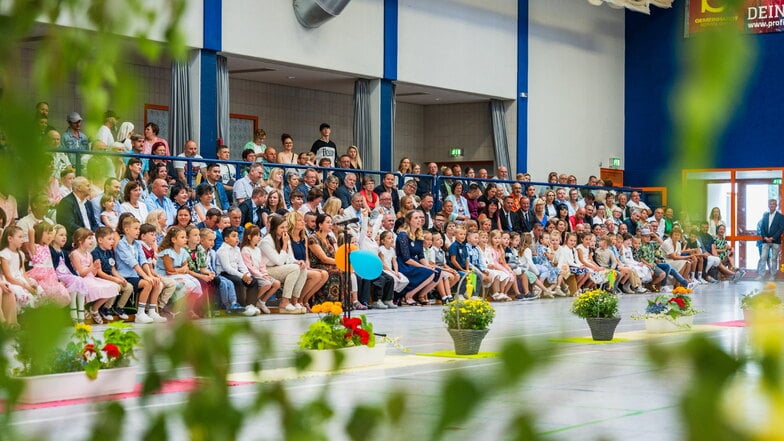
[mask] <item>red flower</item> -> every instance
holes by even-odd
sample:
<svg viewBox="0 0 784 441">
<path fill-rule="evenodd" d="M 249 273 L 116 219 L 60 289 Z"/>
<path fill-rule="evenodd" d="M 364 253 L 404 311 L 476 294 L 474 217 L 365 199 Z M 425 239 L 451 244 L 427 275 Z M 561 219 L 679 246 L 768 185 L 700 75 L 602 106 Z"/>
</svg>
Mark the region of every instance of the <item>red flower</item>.
<svg viewBox="0 0 784 441">
<path fill-rule="evenodd" d="M 342 322 L 343 326 L 354 331 L 358 330 L 361 323 L 361 319 L 359 318 L 347 318 L 343 317 Z"/>
<path fill-rule="evenodd" d="M 359 337 L 360 335 L 360 340 L 363 345 L 367 345 L 369 341 L 370 335 L 367 330 L 361 329 L 358 332 Z"/>
<path fill-rule="evenodd" d="M 675 303 L 682 309 L 686 307 L 686 303 L 684 299 L 676 297 L 669 299 L 670 304 L 671 303 Z"/>
<path fill-rule="evenodd" d="M 82 355 L 85 360 L 87 360 L 89 355 L 95 353 L 95 348 L 94 344 L 88 344 L 84 346 L 83 350 Z"/>
<path fill-rule="evenodd" d="M 121 356 L 119 348 L 116 345 L 108 343 L 110 344 L 106 344 L 103 348 L 103 351 L 105 351 L 108 357 L 113 358 L 117 358 Z"/>
</svg>

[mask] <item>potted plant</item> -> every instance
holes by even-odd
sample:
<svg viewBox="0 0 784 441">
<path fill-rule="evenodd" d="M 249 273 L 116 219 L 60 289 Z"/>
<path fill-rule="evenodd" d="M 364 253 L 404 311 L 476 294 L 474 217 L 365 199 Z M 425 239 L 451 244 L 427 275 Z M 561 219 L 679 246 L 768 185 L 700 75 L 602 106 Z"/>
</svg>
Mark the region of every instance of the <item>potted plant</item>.
<svg viewBox="0 0 784 441">
<path fill-rule="evenodd" d="M 744 296 L 741 301 L 741 308 L 743 312 L 744 319 L 747 323 L 753 321 L 762 313 L 769 315 L 781 315 L 782 311 L 782 300 L 776 294 L 776 284 L 772 283 L 768 283 L 760 290 L 756 290 Z"/>
<path fill-rule="evenodd" d="M 357 317 L 342 317 L 343 312 L 342 305 L 338 302 L 324 302 L 313 307 L 312 311 L 319 314 L 320 318 L 309 326 L 308 330 L 301 335 L 298 344 L 303 353 L 308 355 L 310 362 L 307 366 L 309 370 L 324 371 L 329 371 L 341 368 L 348 368 L 382 363 L 387 349 L 384 344 L 377 344 L 372 324 L 368 322 L 364 314 Z"/>
<path fill-rule="evenodd" d="M 482 340 L 488 332 L 495 315 L 495 310 L 487 301 L 481 298 L 473 298 L 466 300 L 457 300 L 445 305 L 443 312 L 443 319 L 453 340 L 456 355 L 473 355 L 478 353 Z"/>
<path fill-rule="evenodd" d="M 572 302 L 571 312 L 581 318 L 586 319 L 594 341 L 607 341 L 612 340 L 615 330 L 620 320 L 618 313 L 618 298 L 616 295 L 600 289 L 595 289 L 581 294 Z"/>
<path fill-rule="evenodd" d="M 23 403 L 35 403 L 73 399 L 130 392 L 135 386 L 137 367 L 130 364 L 135 358 L 134 350 L 140 340 L 139 335 L 130 330 L 131 325 L 120 322 L 113 322 L 104 330 L 102 339 L 93 335 L 91 327 L 81 323 L 74 325 L 73 330 L 64 346 L 57 348 L 42 359 L 35 356 L 34 349 L 25 338 L 24 331 L 20 334 L 16 347 L 16 359 L 21 363 L 21 367 L 15 369 L 14 373 L 25 385 L 19 401 Z"/>
<path fill-rule="evenodd" d="M 675 332 L 690 329 L 693 323 L 693 318 L 699 311 L 692 307 L 691 289 L 679 287 L 674 290 L 668 295 L 658 295 L 649 301 L 644 313 L 632 315 L 632 319 L 645 320 L 646 330 L 650 333 L 660 333 Z"/>
</svg>

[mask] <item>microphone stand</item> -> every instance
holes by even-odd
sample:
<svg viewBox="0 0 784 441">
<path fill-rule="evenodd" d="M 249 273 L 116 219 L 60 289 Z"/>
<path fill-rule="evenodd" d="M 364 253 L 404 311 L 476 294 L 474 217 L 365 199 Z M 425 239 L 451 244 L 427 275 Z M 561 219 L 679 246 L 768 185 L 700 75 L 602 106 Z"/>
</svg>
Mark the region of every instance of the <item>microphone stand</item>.
<svg viewBox="0 0 784 441">
<path fill-rule="evenodd" d="M 350 275 L 351 277 L 350 264 L 351 242 L 352 236 L 348 227 L 350 224 L 357 223 L 352 219 L 344 223 L 343 222 L 339 223 L 344 227 L 343 235 L 344 241 L 343 245 L 346 251 L 344 254 L 344 269 L 342 272 L 341 288 L 343 293 L 343 314 L 344 318 L 351 318 L 351 306 L 352 306 L 350 297 L 351 285 Z"/>
</svg>

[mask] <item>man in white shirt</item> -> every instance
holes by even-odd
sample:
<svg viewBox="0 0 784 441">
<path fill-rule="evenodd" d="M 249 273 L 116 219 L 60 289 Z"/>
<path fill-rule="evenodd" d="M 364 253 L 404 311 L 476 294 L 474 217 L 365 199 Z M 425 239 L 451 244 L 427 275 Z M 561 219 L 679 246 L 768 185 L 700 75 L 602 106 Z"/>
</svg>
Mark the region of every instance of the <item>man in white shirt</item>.
<svg viewBox="0 0 784 441">
<path fill-rule="evenodd" d="M 185 185 L 189 185 L 189 181 L 194 181 L 200 170 L 207 165 L 203 162 L 192 162 L 189 164 L 185 161 L 174 161 L 173 165 L 177 173 L 177 178 L 179 182 Z M 203 159 L 203 157 L 198 154 L 198 145 L 192 140 L 187 140 L 183 147 L 183 152 L 177 156 L 180 157 L 194 159 Z"/>
<path fill-rule="evenodd" d="M 345 220 L 354 218 L 358 218 L 358 222 L 349 223 L 346 227 L 355 238 L 359 238 L 360 231 L 366 231 L 368 226 L 369 218 L 368 213 L 369 211 L 365 205 L 364 196 L 360 193 L 357 192 L 352 195 L 350 205 L 344 209 L 343 215 L 341 219 Z"/>
<path fill-rule="evenodd" d="M 626 205 L 632 210 L 638 211 L 643 208 L 650 212 L 652 211 L 649 206 L 642 201 L 641 202 L 640 193 L 634 190 L 631 194 L 631 200 Z"/>
<path fill-rule="evenodd" d="M 116 113 L 111 110 L 109 110 L 104 113 L 104 122 L 99 128 L 96 137 L 99 140 L 104 142 L 107 146 L 111 146 L 114 144 L 115 140 L 112 130 L 118 121 Z"/>
<path fill-rule="evenodd" d="M 249 271 L 243 260 L 239 246 L 239 235 L 237 229 L 233 227 L 226 227 L 222 232 L 224 241 L 217 252 L 217 272 L 222 276 L 230 280 L 234 285 L 239 303 L 246 307 L 255 309 L 258 298 L 259 284 Z M 256 315 L 261 312 L 257 309 Z"/>
<path fill-rule="evenodd" d="M 253 163 L 250 167 L 247 175 L 244 177 L 236 181 L 234 185 L 233 192 L 235 203 L 240 204 L 246 199 L 251 197 L 254 189 L 260 185 L 261 180 L 263 173 L 263 165 L 260 163 Z"/>
</svg>

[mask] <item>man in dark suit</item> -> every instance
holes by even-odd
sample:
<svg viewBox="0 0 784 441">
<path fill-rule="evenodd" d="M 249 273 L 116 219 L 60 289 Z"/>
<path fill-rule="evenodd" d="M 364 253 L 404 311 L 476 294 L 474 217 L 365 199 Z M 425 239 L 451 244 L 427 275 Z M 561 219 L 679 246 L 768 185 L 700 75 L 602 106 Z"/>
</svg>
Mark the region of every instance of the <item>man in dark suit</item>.
<svg viewBox="0 0 784 441">
<path fill-rule="evenodd" d="M 399 211 L 400 207 L 398 190 L 395 186 L 395 177 L 393 173 L 388 173 L 383 176 L 382 183 L 374 188 L 374 192 L 380 196 L 381 194 L 386 192 L 390 194 L 392 198 L 392 202 L 395 212 Z"/>
<path fill-rule="evenodd" d="M 262 219 L 262 209 L 261 202 L 266 192 L 263 188 L 255 188 L 252 193 L 251 198 L 245 200 L 238 206 L 241 212 L 241 223 L 243 226 L 249 223 L 259 226 L 259 228 L 264 228 L 264 223 Z"/>
<path fill-rule="evenodd" d="M 515 210 L 515 203 L 514 199 L 510 194 L 503 198 L 503 204 L 504 208 L 500 210 L 500 218 L 501 226 L 503 231 L 512 231 L 521 232 L 523 227 L 522 223 L 521 214 L 520 212 Z"/>
<path fill-rule="evenodd" d="M 73 190 L 72 193 L 62 199 L 57 206 L 57 223 L 65 227 L 69 240 L 78 228 L 87 228 L 94 231 L 96 227 L 94 224 L 94 214 L 93 207 L 89 200 L 90 194 L 90 184 L 86 177 L 78 177 L 74 179 L 72 186 Z"/>
<path fill-rule="evenodd" d="M 345 175 L 343 181 L 343 185 L 337 188 L 335 192 L 335 196 L 341 200 L 343 210 L 351 205 L 351 199 L 353 195 L 356 191 L 355 184 L 356 186 L 356 175 L 350 172 Z"/>
<path fill-rule="evenodd" d="M 763 214 L 762 220 L 760 222 L 760 230 L 758 233 L 761 237 L 762 244 L 760 258 L 758 266 L 758 273 L 761 278 L 766 275 L 768 269 L 770 273 L 768 278 L 775 278 L 778 273 L 779 265 L 779 256 L 781 244 L 781 236 L 784 232 L 784 216 L 777 209 L 777 199 L 769 199 L 768 204 L 769 210 Z"/>
<path fill-rule="evenodd" d="M 522 232 L 531 232 L 533 228 L 533 224 L 537 221 L 531 208 L 530 200 L 527 196 L 523 196 L 519 199 L 518 203 L 520 207 L 519 211 L 520 215 L 520 223 Z"/>
<path fill-rule="evenodd" d="M 441 205 L 441 198 L 440 185 L 435 185 L 438 177 L 438 166 L 434 161 L 427 164 L 429 176 L 420 177 L 416 192 L 417 196 L 421 198 L 424 194 L 429 193 L 434 197 L 434 211 L 436 212 L 440 211 Z"/>
</svg>

